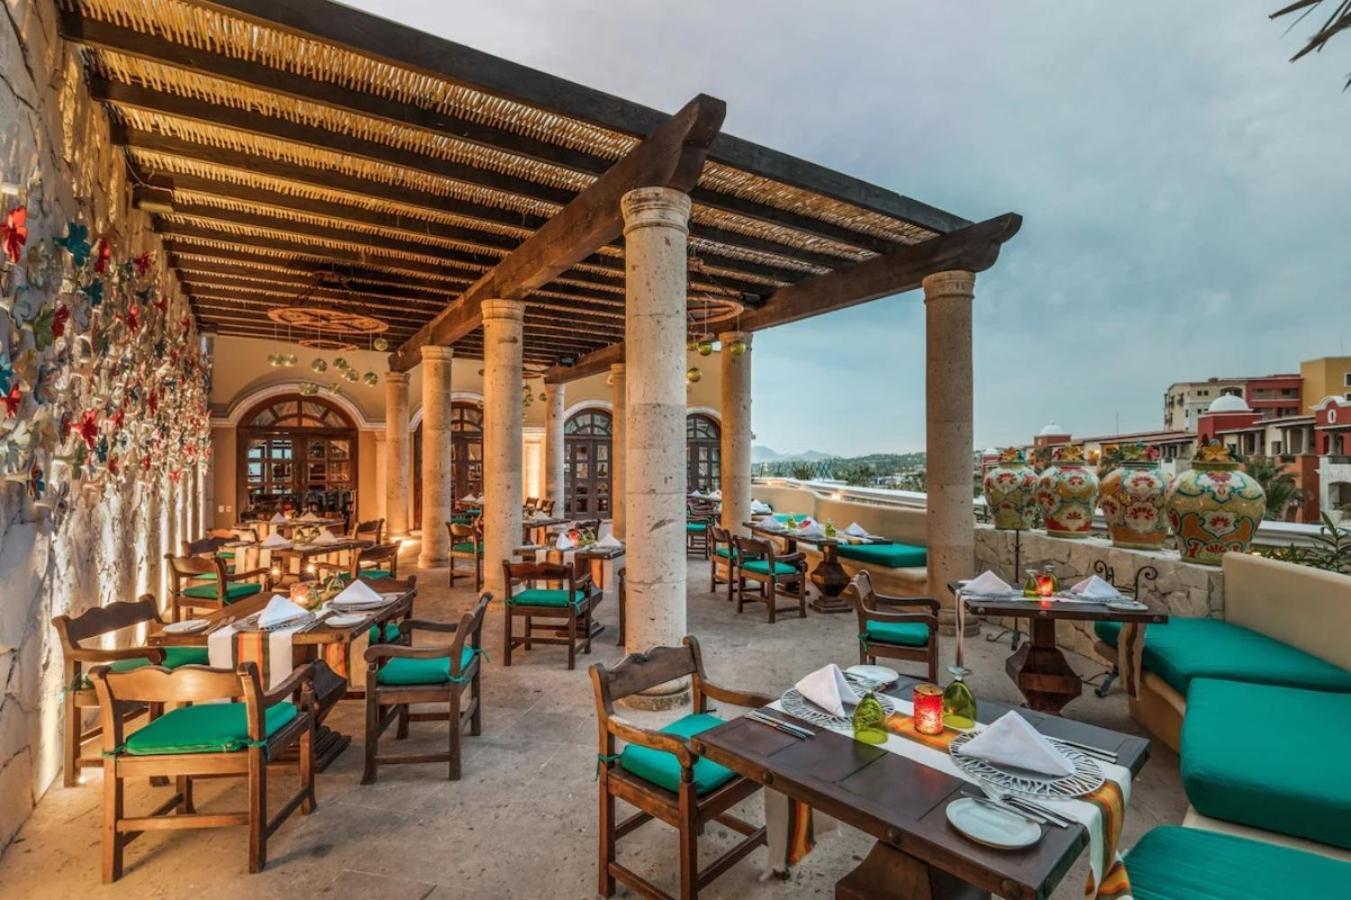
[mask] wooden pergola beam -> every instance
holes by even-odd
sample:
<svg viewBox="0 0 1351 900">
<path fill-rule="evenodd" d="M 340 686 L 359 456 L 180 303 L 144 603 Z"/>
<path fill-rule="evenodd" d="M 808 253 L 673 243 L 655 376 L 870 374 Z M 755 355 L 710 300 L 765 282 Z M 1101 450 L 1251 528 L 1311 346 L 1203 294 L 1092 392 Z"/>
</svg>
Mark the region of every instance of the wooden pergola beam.
<svg viewBox="0 0 1351 900">
<path fill-rule="evenodd" d="M 419 349 L 426 343 L 450 344 L 480 324 L 482 300 L 492 298 L 523 299 L 623 232 L 620 198 L 630 190 L 641 187 L 662 186 L 688 191 L 702 172 L 707 146 L 720 127 L 726 111 L 723 102 L 701 94 L 656 129 L 634 150 L 604 174 L 468 290 L 462 298 L 391 355 L 391 369 L 405 371 L 417 362 Z"/>
<path fill-rule="evenodd" d="M 1015 235 L 1021 227 L 1022 216 L 1009 213 L 937 237 L 923 243 L 899 247 L 889 255 L 868 260 L 779 290 L 761 308 L 745 314 L 740 321 L 741 330 L 760 330 L 845 308 L 917 288 L 926 275 L 948 270 L 985 271 L 995 263 L 1003 244 Z M 570 366 L 554 367 L 545 373 L 546 382 L 563 383 L 606 370 L 613 363 L 624 361 L 623 344 L 615 344 L 589 355 Z"/>
</svg>

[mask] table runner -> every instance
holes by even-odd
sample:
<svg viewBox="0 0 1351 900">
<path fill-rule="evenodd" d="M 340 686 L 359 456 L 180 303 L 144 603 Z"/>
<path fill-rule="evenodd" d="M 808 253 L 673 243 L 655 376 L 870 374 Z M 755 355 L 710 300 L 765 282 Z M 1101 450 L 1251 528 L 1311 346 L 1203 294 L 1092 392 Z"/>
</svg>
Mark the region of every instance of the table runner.
<svg viewBox="0 0 1351 900">
<path fill-rule="evenodd" d="M 1036 799 L 1038 803 L 1084 824 L 1089 836 L 1090 872 L 1083 896 L 1097 900 L 1131 900 L 1131 888 L 1118 846 L 1124 822 L 1124 812 L 1130 796 L 1131 780 L 1130 770 L 1117 764 L 1098 762 L 1107 779 L 1101 788 L 1082 798 L 1071 800 Z M 800 802 L 767 788 L 764 792 L 768 847 L 770 851 L 770 872 L 783 873 L 811 851 L 816 835 L 825 830 L 813 820 L 826 818 Z M 949 729 L 936 736 L 921 735 L 913 729 L 912 704 L 904 699 L 887 697 L 897 711 L 886 717 L 887 737 L 880 747 L 972 784 L 978 783 L 955 765 L 948 752 L 948 745 L 958 734 Z M 853 740 L 852 726 L 827 728 Z M 781 701 L 776 701 L 769 708 L 783 712 Z M 986 726 L 977 724 L 977 732 Z"/>
<path fill-rule="evenodd" d="M 240 630 L 234 624 L 227 624 L 208 635 L 208 660 L 211 667 L 236 669 L 241 662 L 255 662 L 260 668 L 260 678 L 265 690 L 271 689 L 295 670 L 293 637 L 303 626 L 269 632 Z M 364 629 L 352 640 L 335 640 L 318 645 L 325 663 L 338 675 L 348 681 L 349 690 L 361 690 L 365 687 L 367 668 L 363 657 L 369 644 L 369 629 Z"/>
</svg>

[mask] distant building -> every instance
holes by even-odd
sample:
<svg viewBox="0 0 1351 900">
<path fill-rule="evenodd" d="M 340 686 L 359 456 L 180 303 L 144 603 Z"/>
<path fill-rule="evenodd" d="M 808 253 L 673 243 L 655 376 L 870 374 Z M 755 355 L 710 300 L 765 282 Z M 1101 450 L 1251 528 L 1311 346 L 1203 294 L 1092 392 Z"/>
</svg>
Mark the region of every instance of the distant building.
<svg viewBox="0 0 1351 900">
<path fill-rule="evenodd" d="M 1351 401 L 1351 357 L 1326 357 L 1302 362 L 1300 366 L 1300 374 L 1303 381 L 1303 392 L 1307 405 L 1304 411 L 1307 412 L 1328 397 L 1337 397 L 1344 401 Z"/>
<path fill-rule="evenodd" d="M 1165 431 L 1195 431 L 1197 418 L 1220 396 L 1243 396 L 1247 378 L 1211 378 L 1205 381 L 1174 383 L 1165 391 L 1163 425 Z"/>
</svg>

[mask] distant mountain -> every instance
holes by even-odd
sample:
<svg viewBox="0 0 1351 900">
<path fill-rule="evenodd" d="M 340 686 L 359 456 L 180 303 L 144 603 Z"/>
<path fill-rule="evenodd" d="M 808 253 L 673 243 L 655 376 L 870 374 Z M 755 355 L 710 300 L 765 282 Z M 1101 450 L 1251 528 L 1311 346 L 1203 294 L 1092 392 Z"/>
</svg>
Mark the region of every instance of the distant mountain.
<svg viewBox="0 0 1351 900">
<path fill-rule="evenodd" d="M 830 454 L 812 450 L 801 453 L 791 454 L 782 454 L 767 446 L 755 445 L 752 449 L 752 463 L 803 461 L 808 462 L 815 462 L 833 458 Z"/>
</svg>

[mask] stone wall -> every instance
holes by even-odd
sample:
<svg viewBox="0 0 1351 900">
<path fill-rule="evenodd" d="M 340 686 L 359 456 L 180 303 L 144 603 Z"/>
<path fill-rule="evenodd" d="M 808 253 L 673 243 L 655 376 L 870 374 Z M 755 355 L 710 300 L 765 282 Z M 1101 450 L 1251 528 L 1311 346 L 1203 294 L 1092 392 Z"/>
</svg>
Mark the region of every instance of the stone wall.
<svg viewBox="0 0 1351 900">
<path fill-rule="evenodd" d="M 50 621 L 55 614 L 72 613 L 151 590 L 163 598 L 162 556 L 201 525 L 188 520 L 202 509 L 198 497 L 204 481 L 195 473 L 174 484 L 166 475 L 145 483 L 129 477 L 101 494 L 76 491 L 63 513 L 46 512 L 30 503 L 22 483 L 0 480 L 0 848 L 7 846 L 42 793 L 59 777 L 62 722 L 62 658 Z M 144 215 L 130 208 L 124 156 L 109 141 L 106 114 L 84 91 L 78 54 L 58 38 L 54 4 L 41 0 L 4 0 L 0 17 L 0 181 L 29 186 L 29 243 L 61 234 L 69 220 L 88 224 L 91 236 L 109 234 L 120 257 L 158 248 Z M 168 296 L 176 294 L 166 275 L 160 280 Z M 6 210 L 15 203 L 14 197 L 2 197 Z"/>
<path fill-rule="evenodd" d="M 1141 599 L 1153 607 L 1180 617 L 1224 617 L 1223 578 L 1221 569 L 1182 562 L 1175 551 L 1150 552 L 1112 548 L 1107 538 L 1095 537 L 1073 540 L 1050 537 L 1039 531 L 1020 532 L 1020 559 L 1023 567 L 1045 561 L 1054 562 L 1061 573 L 1092 573 L 1095 562 L 1103 561 L 1112 568 L 1116 585 L 1133 585 L 1137 571 L 1144 566 L 1153 566 L 1159 573 L 1154 584 L 1142 580 Z M 980 524 L 976 531 L 976 555 L 978 572 L 988 569 L 1008 580 L 1017 576 L 1019 585 L 1024 576 L 1014 571 L 1015 533 Z M 1094 637 L 1091 623 L 1060 621 L 1058 625 L 1058 639 L 1065 648 L 1093 658 Z"/>
</svg>

